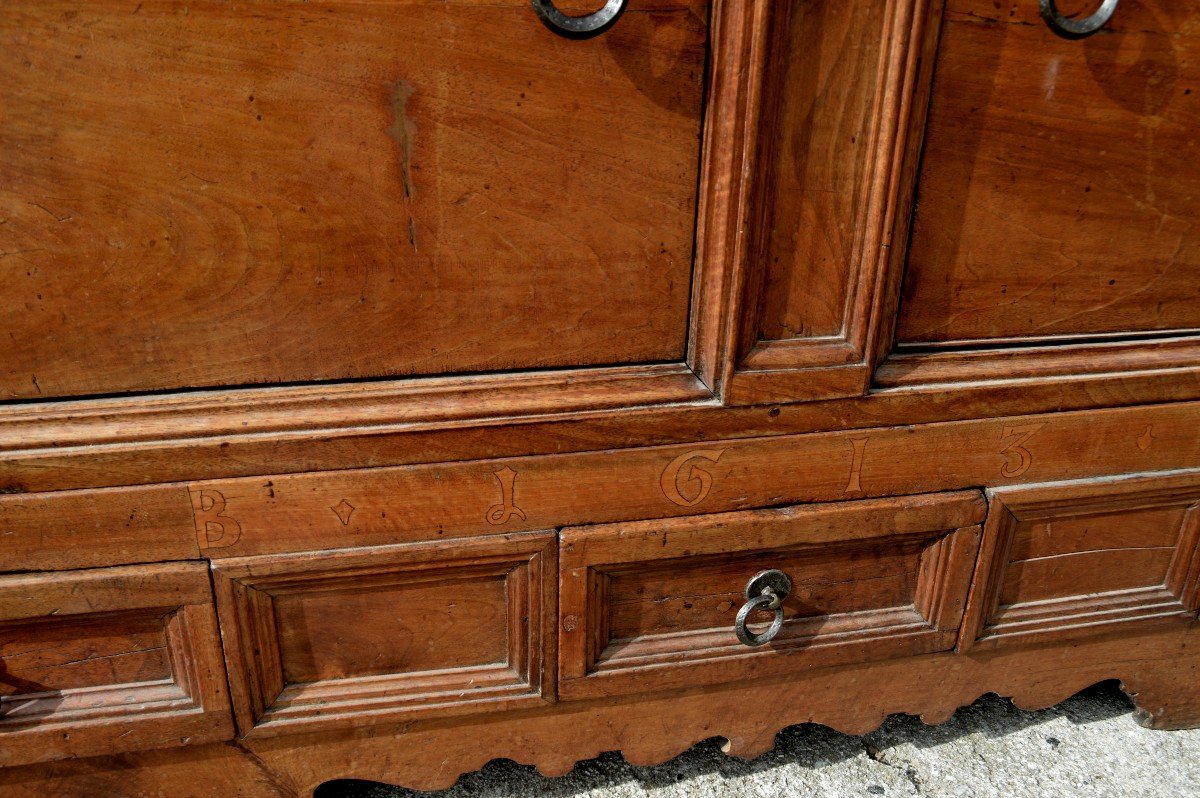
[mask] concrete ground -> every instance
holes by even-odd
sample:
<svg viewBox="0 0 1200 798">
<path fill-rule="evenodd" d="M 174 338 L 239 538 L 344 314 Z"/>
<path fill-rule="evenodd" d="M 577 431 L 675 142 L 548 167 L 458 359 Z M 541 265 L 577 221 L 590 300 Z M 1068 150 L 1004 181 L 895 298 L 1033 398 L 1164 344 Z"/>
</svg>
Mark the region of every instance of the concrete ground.
<svg viewBox="0 0 1200 798">
<path fill-rule="evenodd" d="M 780 732 L 775 750 L 747 763 L 721 754 L 718 739 L 702 743 L 676 759 L 657 767 L 632 767 L 615 753 L 579 763 L 571 774 L 554 780 L 540 777 L 534 769 L 505 761 L 492 762 L 481 771 L 464 776 L 452 790 L 436 794 L 346 783 L 319 791 L 319 798 L 408 798 L 419 795 L 451 798 L 632 798 L 636 796 L 679 798 L 818 796 L 951 796 L 967 798 L 1134 796 L 1138 798 L 1200 796 L 1200 731 L 1158 732 L 1142 729 L 1132 718 L 1132 705 L 1112 682 L 1092 688 L 1056 707 L 1040 712 L 1021 712 L 1003 699 L 988 695 L 939 727 L 928 727 L 915 717 L 892 717 L 881 729 L 860 739 L 818 726 L 796 726 Z"/>
</svg>

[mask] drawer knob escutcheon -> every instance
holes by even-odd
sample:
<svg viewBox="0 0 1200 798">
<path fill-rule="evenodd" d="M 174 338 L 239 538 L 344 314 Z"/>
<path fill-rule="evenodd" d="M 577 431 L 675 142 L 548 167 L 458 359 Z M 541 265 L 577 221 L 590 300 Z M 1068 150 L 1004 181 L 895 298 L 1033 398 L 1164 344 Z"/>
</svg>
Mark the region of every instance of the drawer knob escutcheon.
<svg viewBox="0 0 1200 798">
<path fill-rule="evenodd" d="M 587 39 L 598 35 L 609 29 L 627 8 L 628 0 L 607 0 L 602 8 L 590 14 L 582 16 L 571 16 L 563 13 L 555 6 L 553 0 L 531 0 L 533 8 L 538 17 L 550 30 L 563 37 L 575 39 Z"/>
<path fill-rule="evenodd" d="M 1040 0 L 1040 9 L 1041 15 L 1053 32 L 1062 37 L 1072 39 L 1081 39 L 1092 35 L 1110 21 L 1116 10 L 1120 0 L 1104 0 L 1100 8 L 1091 15 L 1083 19 L 1077 20 L 1065 17 L 1058 10 L 1056 0 Z"/>
<path fill-rule="evenodd" d="M 789 595 L 792 585 L 791 578 L 781 571 L 773 569 L 763 571 L 757 574 L 750 580 L 745 589 L 745 595 L 748 600 L 740 609 L 735 620 L 735 631 L 740 642 L 749 647 L 757 647 L 771 642 L 781 630 L 784 620 L 783 600 Z M 769 628 L 762 633 L 756 634 L 750 631 L 747 625 L 750 615 L 759 609 L 774 610 L 775 616 Z"/>
</svg>

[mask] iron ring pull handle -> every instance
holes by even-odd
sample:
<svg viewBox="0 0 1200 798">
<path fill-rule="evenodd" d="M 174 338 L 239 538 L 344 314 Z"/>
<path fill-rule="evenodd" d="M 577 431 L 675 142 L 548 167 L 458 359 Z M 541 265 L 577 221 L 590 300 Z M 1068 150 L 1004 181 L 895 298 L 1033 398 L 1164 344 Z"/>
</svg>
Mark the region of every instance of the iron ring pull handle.
<svg viewBox="0 0 1200 798">
<path fill-rule="evenodd" d="M 1053 32 L 1062 37 L 1072 39 L 1080 39 L 1093 35 L 1112 19 L 1120 0 L 1104 0 L 1099 9 L 1091 15 L 1083 19 L 1076 20 L 1065 17 L 1058 11 L 1056 0 L 1040 0 L 1040 9 L 1041 15 Z"/>
<path fill-rule="evenodd" d="M 781 630 L 784 622 L 784 611 L 782 603 L 790 592 L 792 584 L 790 578 L 780 570 L 767 570 L 755 575 L 746 586 L 745 595 L 748 600 L 740 609 L 735 620 L 735 632 L 740 642 L 749 647 L 759 647 L 772 641 Z M 747 625 L 750 615 L 754 612 L 763 609 L 774 610 L 774 620 L 768 629 L 758 634 L 751 632 Z"/>
<path fill-rule="evenodd" d="M 607 0 L 602 8 L 590 14 L 576 17 L 565 14 L 556 7 L 553 0 L 531 0 L 534 11 L 547 28 L 561 36 L 574 39 L 586 39 L 599 35 L 612 27 L 626 9 L 629 0 Z"/>
</svg>

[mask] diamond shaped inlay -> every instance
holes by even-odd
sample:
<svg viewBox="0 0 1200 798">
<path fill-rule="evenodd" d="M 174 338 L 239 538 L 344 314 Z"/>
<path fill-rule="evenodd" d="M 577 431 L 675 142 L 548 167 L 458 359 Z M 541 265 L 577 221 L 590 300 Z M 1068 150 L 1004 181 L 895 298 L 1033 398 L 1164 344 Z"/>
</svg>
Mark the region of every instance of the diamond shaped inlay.
<svg viewBox="0 0 1200 798">
<path fill-rule="evenodd" d="M 344 526 L 349 524 L 352 515 L 356 508 L 344 498 L 337 504 L 330 508 L 338 517 L 341 522 Z"/>
</svg>

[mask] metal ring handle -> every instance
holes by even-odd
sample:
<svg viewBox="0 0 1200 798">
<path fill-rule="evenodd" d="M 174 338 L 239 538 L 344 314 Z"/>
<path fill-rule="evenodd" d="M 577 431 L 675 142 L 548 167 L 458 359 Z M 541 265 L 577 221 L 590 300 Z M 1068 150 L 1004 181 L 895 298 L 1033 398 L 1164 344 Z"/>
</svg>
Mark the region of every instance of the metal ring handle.
<svg viewBox="0 0 1200 798">
<path fill-rule="evenodd" d="M 1070 39 L 1079 39 L 1091 36 L 1111 20 L 1117 8 L 1119 0 L 1104 0 L 1100 8 L 1090 16 L 1080 20 L 1076 20 L 1065 17 L 1058 11 L 1056 0 L 1040 0 L 1040 9 L 1041 15 L 1053 32 L 1060 36 Z"/>
<path fill-rule="evenodd" d="M 627 7 L 628 0 L 606 0 L 604 7 L 590 14 L 577 17 L 564 14 L 554 5 L 553 0 L 531 0 L 533 8 L 539 19 L 552 31 L 566 38 L 579 39 L 587 39 L 598 35 L 609 29 L 618 19 Z"/>
<path fill-rule="evenodd" d="M 784 618 L 784 610 L 778 596 L 772 591 L 768 590 L 761 595 L 751 599 L 740 608 L 735 621 L 735 631 L 740 642 L 749 647 L 757 647 L 768 643 L 775 638 L 783 626 Z M 746 625 L 750 614 L 759 609 L 769 608 L 774 604 L 775 618 L 767 630 L 759 634 L 752 633 Z"/>
</svg>

